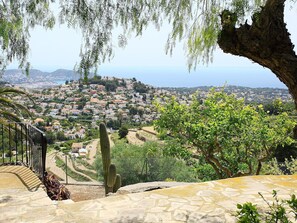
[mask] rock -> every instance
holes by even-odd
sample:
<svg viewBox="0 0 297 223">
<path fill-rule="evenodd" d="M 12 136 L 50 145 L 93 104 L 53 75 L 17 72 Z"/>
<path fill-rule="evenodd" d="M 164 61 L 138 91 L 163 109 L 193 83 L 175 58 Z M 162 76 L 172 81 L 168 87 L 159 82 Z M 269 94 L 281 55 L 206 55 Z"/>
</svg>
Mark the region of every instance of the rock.
<svg viewBox="0 0 297 223">
<path fill-rule="evenodd" d="M 120 188 L 117 192 L 117 194 L 123 194 L 138 193 L 142 192 L 155 190 L 180 186 L 190 184 L 192 183 L 180 182 L 148 182 L 146 183 L 141 183 L 125 186 Z"/>
</svg>

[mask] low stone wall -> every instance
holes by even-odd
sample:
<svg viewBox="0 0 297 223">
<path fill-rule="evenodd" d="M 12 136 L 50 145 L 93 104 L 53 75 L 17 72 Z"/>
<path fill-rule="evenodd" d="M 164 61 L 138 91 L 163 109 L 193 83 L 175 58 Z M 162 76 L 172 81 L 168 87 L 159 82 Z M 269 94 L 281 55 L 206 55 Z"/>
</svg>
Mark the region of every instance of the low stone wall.
<svg viewBox="0 0 297 223">
<path fill-rule="evenodd" d="M 193 183 L 179 182 L 148 182 L 146 183 L 141 183 L 130 185 L 125 186 L 120 188 L 117 192 L 116 194 L 124 194 L 139 193 L 143 192 L 156 190 L 161 189 L 168 188 L 185 185 L 191 184 Z"/>
</svg>

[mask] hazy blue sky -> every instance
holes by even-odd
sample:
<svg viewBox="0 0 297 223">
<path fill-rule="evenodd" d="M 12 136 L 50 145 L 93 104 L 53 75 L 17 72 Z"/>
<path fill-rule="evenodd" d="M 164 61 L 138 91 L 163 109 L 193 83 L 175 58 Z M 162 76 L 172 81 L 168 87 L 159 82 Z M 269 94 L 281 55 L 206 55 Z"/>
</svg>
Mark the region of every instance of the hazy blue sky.
<svg viewBox="0 0 297 223">
<path fill-rule="evenodd" d="M 236 85 L 256 87 L 285 87 L 275 76 L 272 72 L 244 58 L 234 56 L 225 54 L 217 47 L 214 57 L 214 63 L 207 65 L 198 65 L 196 71 L 188 72 L 187 67 L 187 63 L 183 48 L 183 43 L 177 45 L 172 56 L 165 54 L 165 45 L 170 28 L 168 27 L 163 28 L 158 32 L 153 28 L 149 27 L 141 37 L 131 38 L 124 49 L 116 47 L 115 55 L 111 62 L 103 64 L 99 69 L 99 74 L 105 76 L 134 77 L 149 84 L 156 86 L 191 86 L 214 85 L 222 85 L 225 83 L 232 85 Z M 53 71 L 60 68 L 68 69 L 72 69 L 77 61 L 79 61 L 79 55 L 81 36 L 79 32 L 59 25 L 53 30 L 46 31 L 40 28 L 35 29 L 31 34 L 31 40 L 30 44 L 31 48 L 29 59 L 33 68 L 45 71 Z M 297 30 L 295 22 L 296 20 L 296 7 L 292 10 L 286 10 L 286 18 L 288 30 L 290 31 L 293 43 L 297 44 Z M 8 68 L 17 68 L 13 65 Z M 117 40 L 114 45 L 117 46 Z"/>
</svg>

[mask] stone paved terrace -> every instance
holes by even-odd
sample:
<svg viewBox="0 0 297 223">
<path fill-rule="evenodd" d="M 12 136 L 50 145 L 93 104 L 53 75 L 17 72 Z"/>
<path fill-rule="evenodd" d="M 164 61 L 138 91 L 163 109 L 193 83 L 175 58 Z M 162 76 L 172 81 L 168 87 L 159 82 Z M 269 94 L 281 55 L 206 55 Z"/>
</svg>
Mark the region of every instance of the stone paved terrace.
<svg viewBox="0 0 297 223">
<path fill-rule="evenodd" d="M 224 222 L 228 223 L 237 222 L 233 215 L 236 210 L 236 204 L 248 201 L 261 205 L 265 203 L 258 194 L 260 191 L 266 198 L 272 198 L 271 193 L 273 189 L 277 190 L 280 198 L 289 198 L 289 195 L 297 192 L 297 175 L 289 176 L 257 176 L 228 179 L 209 182 L 191 184 L 177 187 L 140 193 L 113 196 L 105 198 L 74 203 L 73 201 L 59 202 L 51 201 L 43 190 L 42 186 L 34 174 L 24 167 L 0 167 L 0 222 L 49 222 L 53 223 L 72 222 L 89 222 L 115 223 L 119 222 L 123 223 L 148 222 L 154 223 L 159 222 L 173 223 L 182 222 L 194 223 L 198 222 L 217 223 Z"/>
</svg>

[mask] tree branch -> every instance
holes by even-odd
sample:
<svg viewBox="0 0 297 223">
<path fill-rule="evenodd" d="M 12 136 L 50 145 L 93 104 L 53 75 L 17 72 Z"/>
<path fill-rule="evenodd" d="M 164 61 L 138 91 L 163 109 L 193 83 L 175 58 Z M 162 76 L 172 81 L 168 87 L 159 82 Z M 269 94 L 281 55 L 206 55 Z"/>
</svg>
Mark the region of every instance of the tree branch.
<svg viewBox="0 0 297 223">
<path fill-rule="evenodd" d="M 260 12 L 254 13 L 252 20 L 253 21 L 251 25 L 246 23 L 237 28 L 233 27 L 233 28 L 223 26 L 222 30 L 218 38 L 218 43 L 221 49 L 226 53 L 245 57 L 263 66 L 268 68 L 287 86 L 295 101 L 295 105 L 297 106 L 297 57 L 294 50 L 294 46 L 291 41 L 290 34 L 286 28 L 286 25 L 284 21 L 284 7 L 285 0 L 268 0 Z"/>
</svg>

